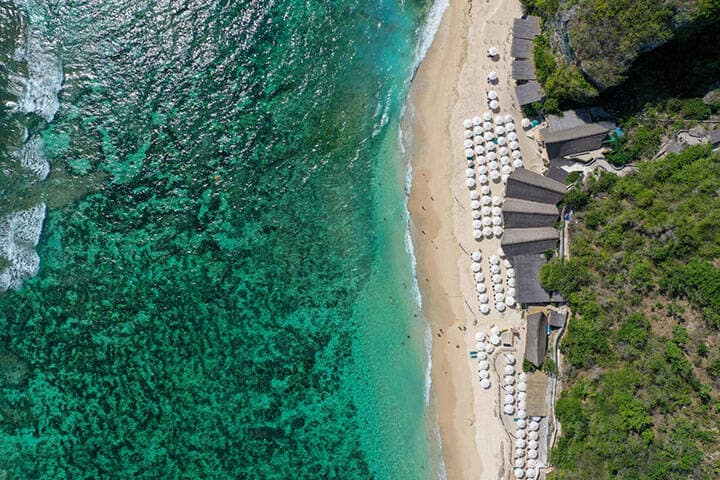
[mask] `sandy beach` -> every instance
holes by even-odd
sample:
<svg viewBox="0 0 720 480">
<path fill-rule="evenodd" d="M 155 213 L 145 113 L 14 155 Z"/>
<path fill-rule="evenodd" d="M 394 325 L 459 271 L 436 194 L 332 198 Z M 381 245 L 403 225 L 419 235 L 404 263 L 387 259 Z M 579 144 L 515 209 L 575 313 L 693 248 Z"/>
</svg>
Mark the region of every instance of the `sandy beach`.
<svg viewBox="0 0 720 480">
<path fill-rule="evenodd" d="M 409 204 L 417 262 L 417 274 L 423 297 L 424 313 L 433 330 L 432 363 L 432 398 L 439 425 L 446 471 L 449 479 L 485 479 L 510 478 L 512 472 L 509 464 L 513 440 L 503 424 L 497 375 L 490 390 L 481 389 L 477 372 L 477 361 L 470 358 L 469 352 L 475 349 L 475 333 L 489 331 L 493 324 L 503 329 L 514 328 L 521 332 L 520 338 L 524 339 L 520 310 L 516 308 L 500 312 L 493 308 L 487 315 L 480 313 L 469 253 L 475 251 L 482 252 L 483 269 L 488 268 L 487 258 L 496 253 L 501 241 L 497 238 L 474 240 L 469 196 L 465 181 L 466 163 L 463 144 L 463 120 L 479 115 L 487 109 L 486 93 L 489 88 L 498 91 L 501 114 L 511 114 L 518 126 L 522 116 L 516 101 L 510 73 L 511 64 L 510 51 L 512 21 L 523 13 L 517 0 L 492 0 L 480 2 L 451 0 L 432 45 L 413 81 L 403 128 L 409 135 L 408 149 L 413 169 L 413 181 Z M 523 132 L 519 132 L 519 141 L 526 168 L 539 172 L 542 168 L 542 161 L 536 143 Z M 504 184 L 491 182 L 492 195 L 504 195 Z M 500 81 L 491 87 L 487 82 L 487 72 L 496 71 Z M 492 46 L 500 51 L 499 59 L 487 58 L 487 49 Z M 522 344 L 516 344 L 517 358 L 521 360 Z"/>
</svg>

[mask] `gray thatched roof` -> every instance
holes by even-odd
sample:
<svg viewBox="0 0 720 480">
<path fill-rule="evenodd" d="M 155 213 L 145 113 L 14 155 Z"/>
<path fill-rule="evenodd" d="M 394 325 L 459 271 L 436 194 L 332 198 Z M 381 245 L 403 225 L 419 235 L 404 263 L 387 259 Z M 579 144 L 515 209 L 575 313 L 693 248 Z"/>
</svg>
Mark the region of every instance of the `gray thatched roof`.
<svg viewBox="0 0 720 480">
<path fill-rule="evenodd" d="M 599 109 L 580 109 L 563 112 L 562 116 L 549 115 L 548 120 L 548 128 L 542 129 L 540 133 L 543 137 L 550 159 L 560 158 L 564 156 L 587 151 L 595 150 L 601 147 L 608 133 L 615 129 L 615 123 L 606 120 L 607 114 Z"/>
<path fill-rule="evenodd" d="M 511 256 L 542 253 L 556 248 L 559 237 L 557 230 L 551 227 L 538 227 L 536 228 L 506 228 L 501 241 L 501 245 L 506 255 Z"/>
<path fill-rule="evenodd" d="M 564 301 L 561 295 L 548 293 L 542 286 L 539 279 L 540 268 L 548 262 L 543 253 L 537 254 L 520 254 L 510 258 L 511 263 L 515 271 L 516 285 L 516 298 L 519 304 L 524 305 L 529 305 L 548 304 L 554 302 L 560 302 Z"/>
<path fill-rule="evenodd" d="M 544 92 L 538 81 L 532 80 L 520 85 L 517 85 L 515 90 L 518 101 L 521 106 L 540 101 L 544 96 Z"/>
<path fill-rule="evenodd" d="M 566 191 L 565 185 L 550 178 L 532 172 L 526 169 L 517 169 L 508 177 L 506 189 L 506 197 L 544 203 L 557 204 L 563 197 Z"/>
<path fill-rule="evenodd" d="M 516 58 L 520 58 L 527 59 L 532 58 L 533 52 L 533 44 L 532 40 L 522 38 L 514 37 L 512 41 L 511 50 L 511 56 Z"/>
<path fill-rule="evenodd" d="M 714 146 L 719 143 L 720 143 L 720 129 L 714 129 L 716 130 L 711 130 L 707 132 L 707 137 L 710 144 Z"/>
<path fill-rule="evenodd" d="M 560 312 L 555 310 L 550 310 L 548 320 L 550 327 L 560 328 L 564 326 L 566 322 L 568 315 L 567 311 Z"/>
<path fill-rule="evenodd" d="M 504 204 L 502 210 L 505 228 L 516 228 L 547 227 L 552 226 L 559 217 L 559 212 L 555 205 L 544 203 L 535 202 L 513 198 L 507 198 Z"/>
<path fill-rule="evenodd" d="M 540 23 L 540 18 L 535 16 L 527 16 L 526 18 L 514 19 L 513 26 L 513 37 L 522 38 L 531 40 L 541 32 Z"/>
<path fill-rule="evenodd" d="M 538 367 L 542 364 L 547 352 L 547 320 L 543 312 L 539 312 L 527 316 L 527 334 L 525 352 L 525 358 Z"/>
<path fill-rule="evenodd" d="M 557 217 L 559 214 L 557 207 L 555 205 L 551 204 L 530 201 L 516 198 L 507 198 L 503 205 L 502 209 L 503 213 L 515 212 L 518 213 L 526 213 L 542 215 L 547 215 Z"/>
<path fill-rule="evenodd" d="M 516 80 L 536 80 L 536 76 L 534 64 L 531 60 L 516 60 L 518 59 L 512 61 L 512 78 Z"/>
</svg>

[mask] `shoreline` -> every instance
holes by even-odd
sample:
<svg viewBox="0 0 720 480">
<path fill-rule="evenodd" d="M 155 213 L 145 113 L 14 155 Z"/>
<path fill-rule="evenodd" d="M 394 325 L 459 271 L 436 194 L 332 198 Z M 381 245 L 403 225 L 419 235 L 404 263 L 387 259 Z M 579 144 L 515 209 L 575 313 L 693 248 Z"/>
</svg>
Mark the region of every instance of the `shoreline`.
<svg viewBox="0 0 720 480">
<path fill-rule="evenodd" d="M 475 349 L 475 332 L 489 330 L 492 325 L 523 330 L 520 310 L 494 311 L 487 315 L 480 314 L 467 251 L 481 249 L 484 257 L 495 253 L 500 243 L 498 239 L 474 241 L 469 213 L 468 191 L 463 182 L 465 168 L 462 145 L 463 120 L 485 111 L 486 74 L 491 69 L 497 71 L 501 82 L 493 88 L 500 93 L 503 114 L 512 114 L 518 124 L 522 115 L 516 104 L 510 78 L 510 40 L 512 20 L 523 13 L 519 1 L 490 0 L 482 6 L 461 0 L 450 0 L 431 45 L 414 74 L 406 101 L 400 127 L 407 141 L 403 144 L 412 176 L 407 205 L 410 216 L 410 229 L 416 264 L 415 272 L 422 299 L 422 314 L 431 331 L 432 345 L 429 364 L 431 369 L 430 419 L 435 419 L 441 442 L 442 466 L 448 479 L 502 478 L 511 471 L 508 455 L 512 450 L 511 439 L 506 433 L 495 390 L 482 391 L 468 351 Z M 532 140 L 523 135 L 520 141 L 527 169 L 542 170 L 542 161 Z M 500 60 L 491 64 L 485 53 L 489 45 L 497 46 L 501 53 Z M 505 189 L 501 183 L 493 189 Z"/>
</svg>

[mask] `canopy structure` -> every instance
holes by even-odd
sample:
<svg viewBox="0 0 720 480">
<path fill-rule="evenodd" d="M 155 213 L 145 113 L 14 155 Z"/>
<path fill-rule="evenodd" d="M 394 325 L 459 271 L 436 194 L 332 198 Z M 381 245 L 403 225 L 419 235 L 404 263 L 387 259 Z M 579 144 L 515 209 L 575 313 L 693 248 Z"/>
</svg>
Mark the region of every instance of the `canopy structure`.
<svg viewBox="0 0 720 480">
<path fill-rule="evenodd" d="M 544 92 L 541 86 L 537 80 L 528 80 L 530 81 L 517 85 L 515 89 L 519 104 L 522 106 L 541 101 L 544 97 Z"/>
</svg>

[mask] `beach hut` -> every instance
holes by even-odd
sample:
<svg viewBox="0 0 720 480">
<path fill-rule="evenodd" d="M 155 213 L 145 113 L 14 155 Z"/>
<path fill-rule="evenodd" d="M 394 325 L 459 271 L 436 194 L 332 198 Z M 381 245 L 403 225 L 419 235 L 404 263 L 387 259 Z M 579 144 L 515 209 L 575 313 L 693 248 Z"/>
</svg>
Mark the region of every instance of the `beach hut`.
<svg viewBox="0 0 720 480">
<path fill-rule="evenodd" d="M 498 95 L 496 91 L 492 90 L 491 90 L 487 92 L 487 98 L 490 100 L 494 100 L 498 99 Z"/>
<path fill-rule="evenodd" d="M 473 188 L 477 185 L 476 184 L 475 180 L 471 178 L 467 178 L 466 181 L 466 186 L 469 188 Z"/>
<path fill-rule="evenodd" d="M 511 75 L 512 79 L 517 80 L 537 80 L 534 64 L 532 60 L 524 59 L 516 59 L 512 61 L 511 71 Z"/>
<path fill-rule="evenodd" d="M 489 82 L 495 82 L 498 80 L 498 76 L 496 72 L 494 71 L 489 71 L 487 79 L 488 77 Z"/>
<path fill-rule="evenodd" d="M 474 230 L 473 233 L 473 238 L 476 240 L 480 240 L 482 237 L 482 231 L 480 230 Z"/>
<path fill-rule="evenodd" d="M 544 92 L 540 84 L 537 80 L 530 80 L 526 82 L 516 86 L 515 89 L 517 99 L 520 106 L 526 105 L 540 101 L 544 98 Z"/>
<path fill-rule="evenodd" d="M 491 100 L 489 103 L 489 107 L 493 110 L 497 110 L 499 107 L 499 102 L 496 100 Z"/>
</svg>

